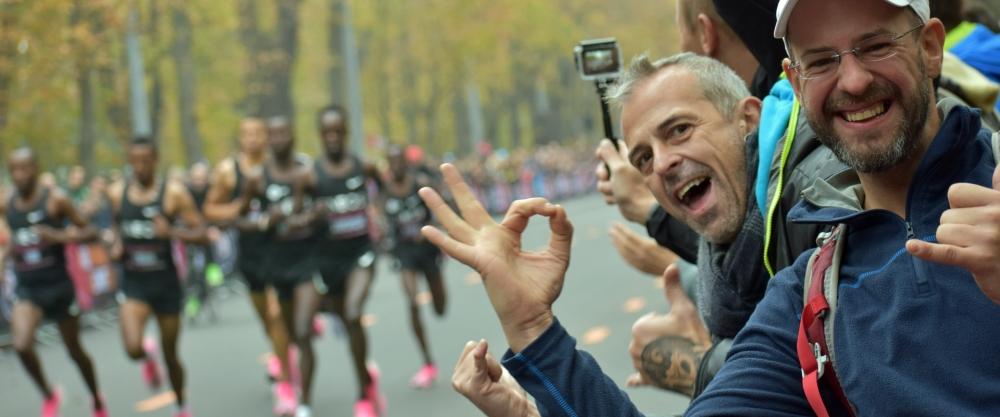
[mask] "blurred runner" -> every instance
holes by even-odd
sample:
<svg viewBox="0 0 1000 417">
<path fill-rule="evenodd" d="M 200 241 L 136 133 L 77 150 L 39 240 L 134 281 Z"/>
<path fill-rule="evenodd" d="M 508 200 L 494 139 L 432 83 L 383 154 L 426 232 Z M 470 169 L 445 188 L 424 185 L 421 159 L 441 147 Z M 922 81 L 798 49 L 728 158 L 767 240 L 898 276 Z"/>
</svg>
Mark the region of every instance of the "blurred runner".
<svg viewBox="0 0 1000 417">
<path fill-rule="evenodd" d="M 176 348 L 181 328 L 180 312 L 183 294 L 172 248 L 172 240 L 200 245 L 206 242 L 203 221 L 189 193 L 181 182 L 156 177 L 158 151 L 154 141 L 139 137 L 132 141 L 127 150 L 131 176 L 111 187 L 109 196 L 117 221 L 115 248 L 114 252 L 121 260 L 124 272 L 122 289 L 126 299 L 120 308 L 120 322 L 123 340 L 128 356 L 135 360 L 141 360 L 144 380 L 152 387 L 158 387 L 160 379 L 156 345 L 152 339 L 143 340 L 145 326 L 151 315 L 155 317 L 160 331 L 162 352 L 177 405 L 176 417 L 190 417 L 192 413 L 185 407 L 185 372 Z"/>
<path fill-rule="evenodd" d="M 409 305 L 411 325 L 423 358 L 423 365 L 411 380 L 411 385 L 418 388 L 429 388 L 438 377 L 438 370 L 430 352 L 419 308 L 421 304 L 419 289 L 418 274 L 422 274 L 426 278 L 435 312 L 439 317 L 444 314 L 446 305 L 446 292 L 443 282 L 440 264 L 442 254 L 436 246 L 430 243 L 422 236 L 420 229 L 431 222 L 431 214 L 417 193 L 420 188 L 433 185 L 431 179 L 419 171 L 409 168 L 403 151 L 399 147 L 391 146 L 388 151 L 389 174 L 381 197 L 393 244 L 392 254 L 396 257 L 400 269 L 403 286 Z"/>
<path fill-rule="evenodd" d="M 250 205 L 245 215 L 241 215 L 241 209 L 244 202 L 242 196 L 248 193 L 247 177 L 258 174 L 267 158 L 267 129 L 263 120 L 256 118 L 245 118 L 239 124 L 239 153 L 219 163 L 212 177 L 204 208 L 205 217 L 211 222 L 222 227 L 242 224 L 248 227 L 239 227 L 237 266 L 247 286 L 251 302 L 271 345 L 272 353 L 268 361 L 268 373 L 273 382 L 275 411 L 283 411 L 295 407 L 294 391 L 291 386 L 291 367 L 289 361 L 289 334 L 281 320 L 276 298 L 262 272 L 268 249 L 266 234 L 254 226 L 262 215 L 260 202 L 245 201 Z"/>
<path fill-rule="evenodd" d="M 382 416 L 385 410 L 384 399 L 378 388 L 378 372 L 367 365 L 367 336 L 361 322 L 363 310 L 374 275 L 375 251 L 370 235 L 369 202 L 367 184 L 369 180 L 380 182 L 376 169 L 347 151 L 347 112 L 339 106 L 330 106 L 320 110 L 317 119 L 324 155 L 316 161 L 306 182 L 306 190 L 315 203 L 313 213 L 316 221 L 322 225 L 322 233 L 316 245 L 316 260 L 333 312 L 340 317 L 348 333 L 354 367 L 358 379 L 359 395 L 354 407 L 356 417 Z"/>
<path fill-rule="evenodd" d="M 89 355 L 80 344 L 79 309 L 76 304 L 73 284 L 68 273 L 64 245 L 68 243 L 92 240 L 97 236 L 96 230 L 78 214 L 72 202 L 64 192 L 56 187 L 46 188 L 39 184 L 39 169 L 35 152 L 28 148 L 20 148 L 11 153 L 8 163 L 16 191 L 0 201 L 0 208 L 11 231 L 11 256 L 18 281 L 12 316 L 14 346 L 25 369 L 43 395 L 41 417 L 58 417 L 62 399 L 60 390 L 49 384 L 43 373 L 41 364 L 34 348 L 35 334 L 43 319 L 56 321 L 64 343 L 70 356 L 76 364 L 91 394 L 93 417 L 104 417 L 108 415 L 99 391 L 93 364 Z"/>
</svg>

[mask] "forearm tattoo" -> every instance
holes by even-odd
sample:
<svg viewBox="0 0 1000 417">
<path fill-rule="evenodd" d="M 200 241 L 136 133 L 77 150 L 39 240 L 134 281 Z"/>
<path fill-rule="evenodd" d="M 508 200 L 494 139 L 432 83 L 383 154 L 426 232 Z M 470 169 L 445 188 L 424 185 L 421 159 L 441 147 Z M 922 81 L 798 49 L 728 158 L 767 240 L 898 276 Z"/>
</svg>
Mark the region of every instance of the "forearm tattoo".
<svg viewBox="0 0 1000 417">
<path fill-rule="evenodd" d="M 651 342 L 644 348 L 641 357 L 642 371 L 651 383 L 661 388 L 691 396 L 693 392 L 700 362 L 705 353 L 706 349 L 697 345 L 689 339 L 673 335 L 662 337 Z"/>
</svg>

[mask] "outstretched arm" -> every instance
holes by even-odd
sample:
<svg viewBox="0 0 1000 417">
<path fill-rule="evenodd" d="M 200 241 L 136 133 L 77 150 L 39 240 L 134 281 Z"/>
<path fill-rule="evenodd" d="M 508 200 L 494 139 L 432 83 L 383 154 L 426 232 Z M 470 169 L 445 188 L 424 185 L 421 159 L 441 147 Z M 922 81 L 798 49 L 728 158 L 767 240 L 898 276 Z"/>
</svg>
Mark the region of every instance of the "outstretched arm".
<svg viewBox="0 0 1000 417">
<path fill-rule="evenodd" d="M 420 194 L 448 234 L 432 226 L 423 227 L 423 235 L 451 256 L 475 269 L 482 277 L 487 294 L 501 324 L 511 350 L 505 355 L 503 363 L 515 378 L 536 400 L 541 415 L 579 416 L 584 411 L 589 415 L 640 416 L 622 391 L 607 377 L 589 354 L 575 349 L 575 342 L 557 322 L 550 307 L 560 294 L 569 260 L 573 229 L 563 208 L 538 198 L 517 201 L 511 206 L 502 222 L 496 223 L 476 199 L 453 165 L 446 164 L 442 166 L 443 180 L 451 191 L 461 216 L 455 213 L 434 190 L 427 188 L 420 189 Z M 530 218 L 537 215 L 548 217 L 551 233 L 549 245 L 538 252 L 524 251 L 521 247 L 521 236 Z"/>
<path fill-rule="evenodd" d="M 460 217 L 447 206 L 438 193 L 429 188 L 421 188 L 420 195 L 435 214 L 448 234 L 432 226 L 425 226 L 422 231 L 424 236 L 451 256 L 475 269 L 482 275 L 489 298 L 500 321 L 512 350 L 519 351 L 529 344 L 550 326 L 553 321 L 551 305 L 561 292 L 565 273 L 568 266 L 573 229 L 563 208 L 538 198 L 517 201 L 510 208 L 501 223 L 496 223 L 476 199 L 453 165 L 445 164 L 441 169 L 446 183 L 451 190 L 462 216 Z M 552 233 L 549 246 L 538 252 L 523 251 L 521 247 L 521 235 L 527 226 L 529 219 L 535 215 L 548 216 Z"/>
</svg>

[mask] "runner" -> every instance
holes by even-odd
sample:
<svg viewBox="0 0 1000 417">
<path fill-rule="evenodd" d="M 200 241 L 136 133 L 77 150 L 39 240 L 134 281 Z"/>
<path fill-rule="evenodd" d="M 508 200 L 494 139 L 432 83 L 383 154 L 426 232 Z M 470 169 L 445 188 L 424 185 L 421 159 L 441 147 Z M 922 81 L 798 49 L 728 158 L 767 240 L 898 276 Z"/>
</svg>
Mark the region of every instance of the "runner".
<svg viewBox="0 0 1000 417">
<path fill-rule="evenodd" d="M 269 279 L 278 296 L 281 317 L 286 329 L 290 329 L 298 353 L 299 367 L 300 396 L 297 407 L 289 407 L 284 402 L 275 412 L 281 415 L 311 416 L 311 395 L 314 358 L 312 344 L 313 329 L 312 321 L 318 306 L 320 297 L 313 280 L 316 270 L 312 248 L 314 231 L 311 225 L 311 216 L 303 213 L 302 183 L 312 164 L 307 158 L 297 158 L 294 152 L 294 138 L 287 117 L 274 117 L 268 121 L 268 140 L 273 156 L 264 166 L 263 170 L 248 178 L 242 213 L 249 213 L 252 205 L 258 205 L 257 209 L 261 214 L 257 216 L 253 226 L 267 234 L 268 255 L 263 270 L 263 275 Z M 293 389 L 290 393 L 282 392 L 280 396 L 295 395 Z M 288 389 L 287 385 L 282 385 L 282 390 Z"/>
<path fill-rule="evenodd" d="M 68 196 L 61 189 L 42 187 L 39 183 L 39 169 L 36 154 L 30 148 L 21 148 L 12 152 L 7 163 L 16 189 L 9 197 L 0 199 L 0 208 L 11 231 L 11 249 L 17 281 L 16 296 L 12 314 L 12 327 L 15 347 L 22 365 L 43 395 L 42 417 L 58 417 L 62 398 L 59 388 L 51 386 L 45 378 L 40 360 L 34 349 L 35 333 L 44 318 L 56 321 L 63 341 L 71 358 L 76 364 L 90 392 L 94 417 L 107 417 L 108 413 L 99 391 L 93 364 L 90 357 L 80 343 L 79 309 L 75 301 L 75 289 L 68 273 L 63 244 L 93 240 L 98 234 L 77 212 Z"/>
<path fill-rule="evenodd" d="M 267 251 L 267 236 L 253 224 L 260 213 L 257 207 L 251 207 L 246 217 L 241 217 L 240 212 L 243 201 L 241 195 L 246 189 L 246 178 L 259 171 L 267 158 L 267 130 L 264 122 L 257 118 L 246 118 L 239 124 L 239 153 L 219 163 L 212 177 L 204 208 L 206 218 L 211 222 L 220 226 L 236 226 L 243 221 L 249 227 L 239 227 L 237 266 L 247 285 L 249 297 L 271 345 L 272 353 L 269 357 L 268 369 L 273 385 L 275 413 L 281 413 L 295 409 L 295 395 L 290 380 L 291 369 L 288 359 L 289 334 L 281 320 L 276 298 L 262 272 Z"/>
<path fill-rule="evenodd" d="M 188 272 L 186 282 L 186 300 L 184 306 L 185 315 L 189 321 L 194 322 L 201 314 L 204 308 L 208 307 L 210 315 L 214 322 L 216 311 L 207 304 L 209 295 L 210 289 L 216 282 L 210 283 L 213 273 L 219 273 L 219 266 L 214 263 L 212 247 L 221 237 L 219 230 L 213 226 L 209 226 L 206 230 L 206 234 L 210 241 L 209 245 L 187 245 L 185 252 L 187 256 Z M 195 206 L 200 212 L 204 210 L 205 201 L 208 195 L 210 167 L 206 162 L 200 161 L 192 164 L 188 172 L 186 186 L 193 199 Z"/>
<path fill-rule="evenodd" d="M 156 317 L 161 337 L 161 346 L 177 405 L 176 417 L 190 417 L 192 413 L 185 407 L 184 386 L 185 372 L 177 351 L 177 343 L 181 327 L 180 312 L 183 295 L 172 249 L 172 240 L 203 245 L 206 241 L 202 219 L 183 183 L 156 177 L 158 154 L 155 142 L 145 138 L 136 138 L 130 143 L 128 149 L 128 161 L 132 171 L 131 176 L 111 187 L 109 195 L 117 226 L 114 252 L 121 260 L 124 272 L 122 287 L 126 300 L 120 307 L 120 321 L 123 340 L 129 358 L 143 361 L 143 378 L 152 387 L 158 387 L 160 378 L 155 344 L 151 339 L 144 341 L 143 336 L 146 324 L 151 315 Z"/>
<path fill-rule="evenodd" d="M 392 252 L 397 259 L 401 272 L 402 282 L 409 304 L 411 325 L 423 358 L 423 365 L 410 381 L 415 388 L 429 388 L 437 378 L 438 370 L 431 356 L 419 310 L 418 291 L 418 274 L 422 274 L 426 277 L 433 303 L 434 311 L 439 317 L 444 314 L 446 305 L 446 291 L 444 286 L 440 267 L 441 253 L 437 247 L 424 239 L 419 229 L 431 222 L 431 213 L 416 192 L 422 187 L 432 185 L 432 179 L 409 167 L 403 150 L 396 146 L 391 146 L 388 151 L 389 173 L 382 196 L 384 212 L 389 224 L 390 234 L 394 242 Z"/>
<path fill-rule="evenodd" d="M 369 232 L 370 223 L 367 211 L 369 204 L 367 185 L 369 179 L 380 183 L 376 169 L 347 152 L 347 112 L 338 106 L 330 106 L 320 110 L 317 119 L 324 154 L 314 165 L 307 178 L 305 190 L 315 201 L 313 214 L 323 230 L 317 243 L 315 255 L 332 311 L 340 317 L 348 333 L 354 367 L 358 379 L 359 395 L 354 407 L 356 417 L 382 416 L 385 409 L 384 398 L 378 391 L 377 371 L 367 367 L 367 337 L 361 322 L 364 305 L 374 276 L 375 254 Z"/>
</svg>

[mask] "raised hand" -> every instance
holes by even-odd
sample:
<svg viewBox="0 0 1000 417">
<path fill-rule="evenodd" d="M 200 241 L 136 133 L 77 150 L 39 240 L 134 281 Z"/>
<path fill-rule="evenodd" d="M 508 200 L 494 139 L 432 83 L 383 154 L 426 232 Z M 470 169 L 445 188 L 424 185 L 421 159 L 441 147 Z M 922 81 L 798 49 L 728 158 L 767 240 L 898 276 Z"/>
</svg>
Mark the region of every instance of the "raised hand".
<svg viewBox="0 0 1000 417">
<path fill-rule="evenodd" d="M 418 192 L 448 234 L 432 226 L 425 226 L 422 230 L 423 235 L 449 255 L 479 272 L 492 305 L 501 323 L 511 349 L 519 353 L 546 330 L 553 321 L 551 306 L 561 292 L 569 261 L 573 229 L 563 208 L 540 198 L 515 201 L 500 224 L 496 223 L 476 199 L 454 166 L 445 163 L 440 169 L 461 213 L 461 217 L 452 210 L 432 188 L 423 188 Z M 524 251 L 521 247 L 521 236 L 528 224 L 529 219 L 536 215 L 548 217 L 551 233 L 549 245 L 538 251 Z"/>
<path fill-rule="evenodd" d="M 597 188 L 603 196 L 606 203 L 617 205 L 623 217 L 632 222 L 640 224 L 645 224 L 653 207 L 658 203 L 653 195 L 645 184 L 642 174 L 627 161 L 609 140 L 604 139 L 596 150 L 596 156 L 603 161 L 597 168 L 596 175 L 598 179 Z M 621 145 L 624 152 L 624 145 Z"/>
<path fill-rule="evenodd" d="M 915 239 L 908 241 L 906 245 L 908 251 L 914 256 L 927 261 L 961 267 L 972 273 L 977 284 L 985 295 L 995 303 L 1000 304 L 1000 264 L 997 259 L 1000 254 L 1000 165 L 994 172 L 991 188 L 965 183 L 955 184 L 950 187 L 948 197 L 951 208 L 943 213 L 936 234 L 938 243 L 930 243 Z"/>
<path fill-rule="evenodd" d="M 528 398 L 525 392 L 512 376 L 488 353 L 488 345 L 486 341 L 482 340 L 478 342 L 468 341 L 455 367 L 452 379 L 453 388 L 472 402 L 481 411 L 488 417 L 520 417 L 539 416 L 539 412 L 535 406 Z"/>
<path fill-rule="evenodd" d="M 671 265 L 664 271 L 663 278 L 666 297 L 670 304 L 670 312 L 665 315 L 649 314 L 640 318 L 633 326 L 629 350 L 636 373 L 628 378 L 628 386 L 650 385 L 692 396 L 701 358 L 711 346 L 711 339 L 694 305 L 683 290 L 679 280 L 679 270 L 676 265 Z"/>
<path fill-rule="evenodd" d="M 651 275 L 658 276 L 671 264 L 680 258 L 672 251 L 659 245 L 654 239 L 636 233 L 631 229 L 620 223 L 614 223 L 609 234 L 613 244 L 621 256 L 634 268 Z"/>
</svg>

